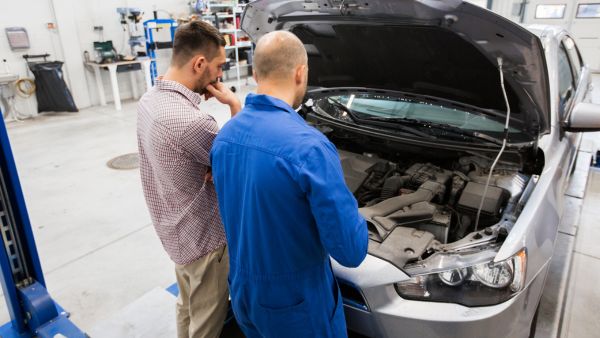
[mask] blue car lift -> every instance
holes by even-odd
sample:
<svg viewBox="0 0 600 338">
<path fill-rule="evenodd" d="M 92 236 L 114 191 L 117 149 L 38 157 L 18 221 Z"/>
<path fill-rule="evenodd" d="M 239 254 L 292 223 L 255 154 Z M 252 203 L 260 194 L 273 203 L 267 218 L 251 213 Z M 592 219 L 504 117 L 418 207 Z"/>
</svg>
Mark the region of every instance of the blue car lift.
<svg viewBox="0 0 600 338">
<path fill-rule="evenodd" d="M 3 244 L 0 253 L 1 280 L 3 291 L 11 321 L 0 327 L 0 337 L 4 338 L 21 337 L 66 337 L 70 338 L 87 337 L 87 335 L 79 329 L 68 319 L 68 315 L 50 296 L 47 290 L 36 247 L 31 226 L 12 153 L 6 128 L 4 121 L 0 126 L 0 230 Z"/>
<path fill-rule="evenodd" d="M 143 23 L 146 41 L 146 45 L 147 55 L 150 57 L 151 61 L 150 67 L 151 79 L 153 86 L 157 75 L 156 50 L 161 49 L 171 49 L 173 46 L 175 31 L 177 29 L 178 25 L 176 21 L 171 19 L 151 19 L 153 20 L 148 20 Z M 155 39 L 154 32 L 165 28 L 169 29 L 171 41 L 156 41 Z"/>
</svg>

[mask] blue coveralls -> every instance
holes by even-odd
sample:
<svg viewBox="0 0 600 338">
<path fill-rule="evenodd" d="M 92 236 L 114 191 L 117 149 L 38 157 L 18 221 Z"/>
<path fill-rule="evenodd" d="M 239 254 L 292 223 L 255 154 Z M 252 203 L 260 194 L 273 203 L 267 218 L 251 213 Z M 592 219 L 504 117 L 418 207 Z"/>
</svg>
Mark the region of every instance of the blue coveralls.
<svg viewBox="0 0 600 338">
<path fill-rule="evenodd" d="M 329 255 L 341 264 L 350 267 L 357 267 L 366 256 L 368 240 L 366 222 L 358 212 L 356 200 L 345 185 L 339 157 L 334 145 L 322 134 L 308 124 L 286 103 L 270 96 L 249 94 L 243 111 L 226 124 L 215 139 L 211 153 L 212 171 L 222 217 L 226 232 L 230 257 L 230 270 L 229 283 L 233 310 L 240 327 L 248 338 L 260 337 L 275 338 L 347 337 L 341 294 L 332 273 Z"/>
</svg>

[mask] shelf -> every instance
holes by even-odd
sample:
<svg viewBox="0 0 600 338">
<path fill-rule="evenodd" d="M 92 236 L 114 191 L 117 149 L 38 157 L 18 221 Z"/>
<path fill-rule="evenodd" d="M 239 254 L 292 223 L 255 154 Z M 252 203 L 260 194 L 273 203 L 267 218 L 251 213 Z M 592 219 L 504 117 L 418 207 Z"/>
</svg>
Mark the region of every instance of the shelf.
<svg viewBox="0 0 600 338">
<path fill-rule="evenodd" d="M 250 41 L 238 41 L 240 34 L 243 39 L 248 35 L 237 26 L 238 20 L 242 15 L 246 4 L 240 5 L 237 0 L 207 0 L 208 13 L 211 18 L 210 22 L 216 26 L 221 34 L 225 35 L 230 34 L 228 41 L 236 44 L 223 47 L 227 50 L 228 59 L 229 69 L 234 71 L 229 73 L 228 78 L 233 73 L 237 73 L 237 86 L 241 87 L 240 78 L 242 73 L 241 69 L 250 69 L 251 65 L 239 65 L 240 59 L 240 53 L 246 52 L 253 46 Z M 236 51 L 233 56 L 231 51 Z M 227 23 L 233 21 L 232 25 Z M 228 28 L 223 28 L 224 25 Z"/>
<path fill-rule="evenodd" d="M 235 45 L 225 46 L 225 50 L 229 50 L 237 48 L 247 48 L 252 47 L 252 44 L 246 44 L 248 43 L 241 44 L 243 43 L 239 43 Z"/>
<path fill-rule="evenodd" d="M 219 19 L 233 19 L 234 17 L 234 15 L 232 14 L 206 14 L 202 15 L 202 18 L 209 18 L 214 19 L 215 17 L 215 16 Z"/>
<path fill-rule="evenodd" d="M 249 65 L 250 64 L 246 64 L 244 65 L 234 66 L 230 66 L 230 68 L 225 71 L 227 71 L 240 69 L 247 68 L 252 66 L 251 64 Z"/>
<path fill-rule="evenodd" d="M 222 4 L 216 3 L 209 3 L 208 5 L 209 9 L 211 7 L 225 7 L 230 8 L 228 7 L 233 7 L 237 6 L 237 5 L 233 3 L 229 4 L 225 4 L 221 3 Z"/>
</svg>

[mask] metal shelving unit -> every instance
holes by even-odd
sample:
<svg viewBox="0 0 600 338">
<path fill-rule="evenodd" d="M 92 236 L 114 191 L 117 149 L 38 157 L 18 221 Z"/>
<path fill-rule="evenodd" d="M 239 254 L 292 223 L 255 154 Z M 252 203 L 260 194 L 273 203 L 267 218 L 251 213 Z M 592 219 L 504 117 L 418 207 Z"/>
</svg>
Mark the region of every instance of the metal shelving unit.
<svg viewBox="0 0 600 338">
<path fill-rule="evenodd" d="M 229 53 L 233 52 L 235 57 L 230 59 L 235 60 L 235 64 L 231 66 L 228 70 L 235 70 L 236 73 L 237 85 L 238 90 L 241 86 L 241 77 L 240 70 L 251 67 L 251 64 L 240 65 L 240 49 L 250 48 L 252 54 L 253 52 L 253 45 L 251 41 L 239 41 L 239 37 L 246 34 L 238 27 L 237 18 L 241 15 L 244 4 L 239 4 L 237 0 L 223 2 L 211 1 L 207 2 L 207 9 L 209 14 L 202 15 L 202 20 L 211 20 L 222 34 L 229 34 L 233 36 L 231 44 L 225 47 L 226 52 Z M 234 28 L 224 28 L 223 22 L 231 20 Z M 222 14 L 223 11 L 228 14 Z"/>
</svg>

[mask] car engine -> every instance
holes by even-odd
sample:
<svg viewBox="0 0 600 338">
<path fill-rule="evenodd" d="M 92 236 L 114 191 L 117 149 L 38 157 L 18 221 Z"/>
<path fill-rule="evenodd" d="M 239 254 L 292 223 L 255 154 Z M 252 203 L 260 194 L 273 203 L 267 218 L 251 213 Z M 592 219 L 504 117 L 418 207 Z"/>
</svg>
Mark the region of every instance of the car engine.
<svg viewBox="0 0 600 338">
<path fill-rule="evenodd" d="M 406 163 L 395 163 L 378 157 L 374 154 L 357 154 L 340 149 L 339 154 L 347 185 L 357 199 L 360 212 L 367 221 L 369 236 L 369 253 L 389 261 L 399 267 L 426 257 L 445 244 L 459 241 L 475 231 L 494 226 L 504 221 L 514 221 L 516 217 L 518 202 L 529 180 L 529 176 L 519 173 L 519 168 L 508 163 L 499 163 L 493 173 L 482 204 L 479 220 L 479 229 L 475 229 L 475 221 L 484 193 L 491 163 L 489 159 L 473 155 L 461 157 L 451 163 L 445 163 L 444 167 L 431 163 L 412 162 Z"/>
</svg>

